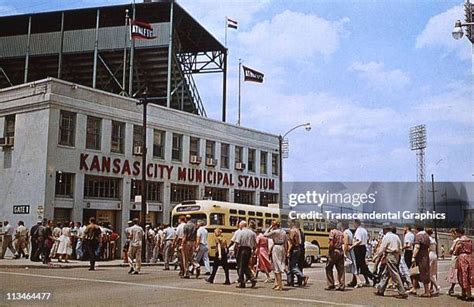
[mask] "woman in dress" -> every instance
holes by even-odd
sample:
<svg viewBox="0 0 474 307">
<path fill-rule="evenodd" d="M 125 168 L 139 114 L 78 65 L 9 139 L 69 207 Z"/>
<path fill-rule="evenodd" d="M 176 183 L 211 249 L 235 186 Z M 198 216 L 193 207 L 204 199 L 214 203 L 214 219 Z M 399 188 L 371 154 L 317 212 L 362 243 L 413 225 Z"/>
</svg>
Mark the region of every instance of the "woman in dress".
<svg viewBox="0 0 474 307">
<path fill-rule="evenodd" d="M 64 262 L 68 263 L 68 258 L 72 253 L 71 236 L 71 232 L 69 227 L 66 226 L 62 228 L 60 238 L 59 236 L 58 243 L 57 252 L 58 258 L 58 262 L 63 262 L 62 260 L 64 260 Z"/>
<path fill-rule="evenodd" d="M 414 276 L 413 279 L 414 280 L 412 289 L 407 293 L 416 295 L 416 291 L 415 287 L 419 282 L 423 283 L 424 287 L 424 293 L 419 296 L 424 297 L 431 297 L 430 288 L 429 290 L 430 282 L 430 267 L 429 252 L 430 240 L 428 234 L 424 230 L 424 226 L 417 226 L 415 230 L 415 236 L 413 257 L 412 262 L 416 263 L 419 269 L 420 274 L 418 276 Z"/>
<path fill-rule="evenodd" d="M 468 301 L 474 301 L 474 298 L 472 297 L 471 290 L 474 286 L 474 262 L 472 242 L 464 233 L 464 229 L 456 229 L 456 235 L 459 239 L 456 243 L 454 254 L 458 256 L 457 261 L 457 267 L 458 281 L 462 289 L 461 299 Z"/>
<path fill-rule="evenodd" d="M 352 281 L 346 286 L 351 287 L 355 287 L 357 284 L 358 276 L 358 272 L 356 264 L 355 255 L 353 249 L 352 251 L 353 238 L 353 234 L 351 230 L 348 225 L 342 225 L 346 228 L 343 233 L 344 239 L 344 243 L 343 248 L 346 260 L 345 262 L 351 261 L 352 263 L 350 265 L 346 266 L 346 273 L 348 273 L 352 274 Z"/>
<path fill-rule="evenodd" d="M 272 221 L 272 226 L 266 230 L 264 236 L 273 240 L 273 247 L 271 252 L 272 258 L 273 269 L 275 276 L 275 284 L 273 289 L 278 290 L 283 290 L 282 273 L 286 271 L 286 253 L 287 236 L 285 231 L 280 228 L 280 223 L 277 219 Z"/>
<path fill-rule="evenodd" d="M 455 286 L 458 282 L 457 275 L 457 255 L 454 254 L 454 249 L 455 251 L 456 244 L 459 239 L 456 235 L 456 229 L 452 228 L 450 231 L 450 233 L 453 239 L 453 242 L 449 252 L 451 255 L 451 260 L 450 267 L 448 273 L 445 280 L 451 284 L 451 286 L 448 292 L 448 295 L 452 296 L 454 294 L 454 290 Z"/>
<path fill-rule="evenodd" d="M 429 251 L 430 271 L 430 275 L 431 287 L 430 285 L 432 295 L 439 295 L 439 291 L 441 287 L 437 284 L 438 259 L 436 251 L 437 251 L 437 244 L 436 240 L 432 237 L 434 231 L 430 228 L 426 228 L 426 232 L 429 236 L 430 242 Z"/>
<path fill-rule="evenodd" d="M 257 270 L 256 268 L 257 275 L 261 271 L 265 273 L 267 278 L 264 282 L 266 283 L 271 282 L 270 271 L 271 273 L 271 266 L 272 266 L 269 255 L 269 247 L 268 240 L 263 234 L 262 229 L 258 229 L 257 232 L 258 233 L 257 237 L 256 256 L 257 260 L 256 264 Z"/>
</svg>

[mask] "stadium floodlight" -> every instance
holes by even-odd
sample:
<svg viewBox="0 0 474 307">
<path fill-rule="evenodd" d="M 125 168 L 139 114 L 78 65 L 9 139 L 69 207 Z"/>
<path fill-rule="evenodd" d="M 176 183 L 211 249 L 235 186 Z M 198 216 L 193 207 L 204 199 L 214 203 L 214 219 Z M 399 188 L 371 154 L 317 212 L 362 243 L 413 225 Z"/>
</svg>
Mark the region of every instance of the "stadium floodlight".
<svg viewBox="0 0 474 307">
<path fill-rule="evenodd" d="M 412 127 L 410 130 L 410 138 L 411 150 L 418 150 L 426 148 L 426 126 L 424 125 L 417 125 L 419 126 Z"/>
<path fill-rule="evenodd" d="M 425 166 L 424 151 L 426 147 L 426 125 L 418 125 L 411 128 L 409 136 L 410 136 L 410 145 L 412 151 L 416 151 L 417 161 L 417 171 L 418 193 L 418 207 L 420 212 L 424 212 L 424 172 Z"/>
</svg>

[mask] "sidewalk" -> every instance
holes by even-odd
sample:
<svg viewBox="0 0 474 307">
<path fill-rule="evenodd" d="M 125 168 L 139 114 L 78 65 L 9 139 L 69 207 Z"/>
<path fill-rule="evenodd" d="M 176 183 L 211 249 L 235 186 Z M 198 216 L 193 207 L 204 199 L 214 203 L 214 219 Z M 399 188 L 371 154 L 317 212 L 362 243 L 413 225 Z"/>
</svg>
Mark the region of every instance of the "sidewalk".
<svg viewBox="0 0 474 307">
<path fill-rule="evenodd" d="M 41 268 L 67 269 L 70 268 L 89 268 L 89 261 L 69 260 L 69 263 L 59 263 L 56 259 L 52 260 L 52 265 L 49 266 L 44 264 L 41 262 L 33 262 L 28 259 L 13 259 L 7 256 L 5 259 L 0 259 L 0 268 L 20 268 L 29 269 L 36 268 L 34 269 Z M 105 261 L 96 261 L 96 267 L 129 267 L 128 263 L 124 263 L 122 258 L 117 260 Z M 162 266 L 164 263 L 159 262 L 157 263 L 142 263 L 142 266 Z"/>
</svg>

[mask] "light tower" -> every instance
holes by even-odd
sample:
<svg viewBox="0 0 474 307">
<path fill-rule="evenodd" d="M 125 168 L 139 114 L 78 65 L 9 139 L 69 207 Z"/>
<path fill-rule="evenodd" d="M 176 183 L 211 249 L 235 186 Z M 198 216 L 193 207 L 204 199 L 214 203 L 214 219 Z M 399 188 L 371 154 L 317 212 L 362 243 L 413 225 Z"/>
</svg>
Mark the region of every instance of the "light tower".
<svg viewBox="0 0 474 307">
<path fill-rule="evenodd" d="M 425 197 L 424 192 L 424 181 L 425 155 L 424 151 L 426 147 L 426 126 L 423 124 L 410 128 L 410 143 L 412 151 L 416 151 L 417 163 L 417 171 L 418 193 L 418 207 L 420 212 L 424 212 L 424 201 Z"/>
</svg>

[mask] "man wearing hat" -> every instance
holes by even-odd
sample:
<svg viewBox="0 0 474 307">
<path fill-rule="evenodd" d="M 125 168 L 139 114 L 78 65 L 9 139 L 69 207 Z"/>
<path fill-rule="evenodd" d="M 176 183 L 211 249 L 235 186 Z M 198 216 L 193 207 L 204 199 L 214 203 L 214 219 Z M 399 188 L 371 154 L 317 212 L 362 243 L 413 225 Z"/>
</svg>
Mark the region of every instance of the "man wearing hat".
<svg viewBox="0 0 474 307">
<path fill-rule="evenodd" d="M 398 292 L 397 298 L 402 298 L 404 299 L 408 297 L 405 291 L 399 272 L 399 266 L 402 248 L 402 244 L 398 236 L 394 233 L 392 231 L 393 226 L 389 223 L 383 223 L 383 230 L 384 236 L 381 243 L 380 247 L 375 257 L 377 258 L 381 256 L 385 258 L 386 264 L 385 270 L 383 271 L 381 280 L 379 284 L 377 284 L 377 291 L 374 293 L 379 296 L 383 296 L 390 277 L 396 285 Z"/>
</svg>

